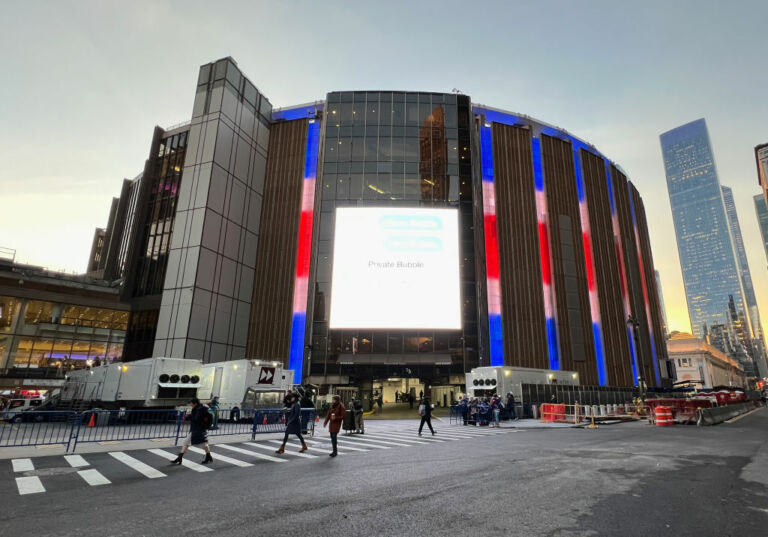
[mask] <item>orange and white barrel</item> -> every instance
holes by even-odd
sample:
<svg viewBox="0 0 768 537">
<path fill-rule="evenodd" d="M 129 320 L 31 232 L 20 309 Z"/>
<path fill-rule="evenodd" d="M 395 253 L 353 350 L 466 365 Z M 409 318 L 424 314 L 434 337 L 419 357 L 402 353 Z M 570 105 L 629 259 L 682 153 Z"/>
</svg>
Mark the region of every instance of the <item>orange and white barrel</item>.
<svg viewBox="0 0 768 537">
<path fill-rule="evenodd" d="M 655 419 L 656 425 L 661 427 L 674 425 L 672 410 L 670 407 L 662 406 L 658 406 L 655 410 Z"/>
</svg>

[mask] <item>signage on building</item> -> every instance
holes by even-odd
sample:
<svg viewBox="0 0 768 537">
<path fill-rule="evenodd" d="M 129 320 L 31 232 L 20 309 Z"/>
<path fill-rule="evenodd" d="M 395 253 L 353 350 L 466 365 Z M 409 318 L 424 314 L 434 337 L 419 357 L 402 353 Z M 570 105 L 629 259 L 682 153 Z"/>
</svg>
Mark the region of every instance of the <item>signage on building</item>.
<svg viewBox="0 0 768 537">
<path fill-rule="evenodd" d="M 259 384 L 272 384 L 274 379 L 275 369 L 274 367 L 261 367 L 261 369 L 258 381 Z"/>
</svg>

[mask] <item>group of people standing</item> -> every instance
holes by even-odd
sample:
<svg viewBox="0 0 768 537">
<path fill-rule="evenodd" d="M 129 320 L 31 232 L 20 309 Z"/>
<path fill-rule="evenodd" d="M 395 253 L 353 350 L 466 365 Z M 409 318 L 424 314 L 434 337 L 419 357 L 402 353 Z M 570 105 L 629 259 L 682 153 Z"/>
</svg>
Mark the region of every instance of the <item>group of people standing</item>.
<svg viewBox="0 0 768 537">
<path fill-rule="evenodd" d="M 515 401 L 514 395 L 511 392 L 506 395 L 506 400 L 502 400 L 501 396 L 495 395 L 489 398 L 485 397 L 470 397 L 464 396 L 459 400 L 458 405 L 459 412 L 462 416 L 463 424 L 482 425 L 487 423 L 490 426 L 499 426 L 503 411 L 509 419 L 516 420 Z"/>
</svg>

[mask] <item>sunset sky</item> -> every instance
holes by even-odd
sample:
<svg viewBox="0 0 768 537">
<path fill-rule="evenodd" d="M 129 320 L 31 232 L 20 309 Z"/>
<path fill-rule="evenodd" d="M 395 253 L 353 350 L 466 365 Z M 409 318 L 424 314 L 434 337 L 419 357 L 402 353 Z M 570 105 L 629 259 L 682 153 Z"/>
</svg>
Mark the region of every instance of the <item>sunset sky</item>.
<svg viewBox="0 0 768 537">
<path fill-rule="evenodd" d="M 768 316 L 768 275 L 752 200 L 758 189 L 753 147 L 768 140 L 768 72 L 765 68 L 767 1 L 729 3 L 712 1 L 552 2 L 271 2 L 5 2 L 0 5 L 0 47 L 5 53 L 0 94 L 0 247 L 15 249 L 17 261 L 80 273 L 85 269 L 94 227 L 105 226 L 111 198 L 119 194 L 121 180 L 141 172 L 155 125 L 168 126 L 190 119 L 198 65 L 229 55 L 276 107 L 323 99 L 327 91 L 351 89 L 389 89 L 449 92 L 455 87 L 479 103 L 523 113 L 565 129 L 591 143 L 625 170 L 642 194 L 648 214 L 655 266 L 660 271 L 670 328 L 690 330 L 658 135 L 689 121 L 706 117 L 721 182 L 733 188 L 752 275 L 764 321 Z"/>
</svg>

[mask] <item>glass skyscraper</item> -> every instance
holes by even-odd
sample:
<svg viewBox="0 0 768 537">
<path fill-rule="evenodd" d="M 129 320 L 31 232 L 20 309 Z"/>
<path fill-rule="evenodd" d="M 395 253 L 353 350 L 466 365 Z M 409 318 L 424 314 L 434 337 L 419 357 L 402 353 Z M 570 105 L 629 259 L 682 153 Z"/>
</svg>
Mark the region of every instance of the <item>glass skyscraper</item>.
<svg viewBox="0 0 768 537">
<path fill-rule="evenodd" d="M 767 261 L 768 259 L 768 206 L 763 195 L 759 194 L 753 197 L 759 226 L 766 256 Z"/>
<path fill-rule="evenodd" d="M 738 311 L 746 311 L 738 262 L 730 231 L 730 225 L 705 120 L 700 119 L 663 133 L 660 137 L 675 230 L 693 335 L 704 338 L 706 327 L 726 322 L 729 296 L 733 296 L 735 306 Z"/>
</svg>

